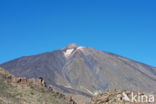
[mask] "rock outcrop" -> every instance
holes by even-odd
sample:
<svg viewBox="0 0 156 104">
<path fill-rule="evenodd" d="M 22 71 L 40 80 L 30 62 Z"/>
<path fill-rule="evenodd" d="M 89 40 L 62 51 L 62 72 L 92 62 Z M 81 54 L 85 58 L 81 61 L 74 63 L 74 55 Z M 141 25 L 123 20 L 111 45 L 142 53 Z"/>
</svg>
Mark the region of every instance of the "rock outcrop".
<svg viewBox="0 0 156 104">
<path fill-rule="evenodd" d="M 118 90 L 114 89 L 116 90 L 107 90 L 104 92 L 92 98 L 91 99 L 90 103 L 88 104 L 156 104 L 155 100 L 155 96 L 152 94 L 146 94 L 138 92 L 135 92 L 123 90 Z"/>
<path fill-rule="evenodd" d="M 35 79 L 34 78 L 28 79 L 24 77 L 17 77 L 19 78 L 14 78 L 13 81 L 14 82 L 21 85 L 32 86 L 43 87 L 47 87 L 46 82 L 42 79 L 44 78 L 39 77 L 41 78 Z"/>
</svg>

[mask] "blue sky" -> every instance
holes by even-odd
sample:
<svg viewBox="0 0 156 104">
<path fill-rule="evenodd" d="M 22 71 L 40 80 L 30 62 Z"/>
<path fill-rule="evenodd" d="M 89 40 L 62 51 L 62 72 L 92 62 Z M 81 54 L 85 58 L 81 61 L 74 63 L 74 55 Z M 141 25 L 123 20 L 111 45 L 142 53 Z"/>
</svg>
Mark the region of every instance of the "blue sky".
<svg viewBox="0 0 156 104">
<path fill-rule="evenodd" d="M 118 54 L 129 58 L 135 60 L 154 66 L 156 66 L 156 6 L 156 2 L 151 0 L 48 0 L 1 0 L 0 3 L 0 63 L 1 63 L 23 56 L 25 56 L 47 52 L 62 48 L 71 43 L 76 43 L 82 46 L 87 46 L 106 51 Z"/>
</svg>

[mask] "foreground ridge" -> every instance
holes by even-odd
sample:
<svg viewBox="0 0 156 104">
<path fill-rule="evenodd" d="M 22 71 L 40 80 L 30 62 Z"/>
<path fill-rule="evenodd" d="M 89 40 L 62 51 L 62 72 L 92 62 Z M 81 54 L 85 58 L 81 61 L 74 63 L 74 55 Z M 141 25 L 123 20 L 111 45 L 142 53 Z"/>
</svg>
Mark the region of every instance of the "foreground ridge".
<svg viewBox="0 0 156 104">
<path fill-rule="evenodd" d="M 106 90 L 105 92 L 101 93 L 96 96 L 92 98 L 91 99 L 90 103 L 88 104 L 156 104 L 155 97 L 156 99 L 156 96 L 152 94 L 147 94 L 135 91 L 120 90 L 115 89 L 113 90 Z"/>
<path fill-rule="evenodd" d="M 33 79 L 29 79 L 22 77 L 16 77 L 12 75 L 6 71 L 4 69 L 0 68 L 0 104 L 78 104 L 71 98 L 73 97 L 66 97 L 65 95 L 58 92 L 54 91 L 52 87 L 46 85 L 46 82 L 41 77 L 37 79 L 31 78 Z"/>
</svg>

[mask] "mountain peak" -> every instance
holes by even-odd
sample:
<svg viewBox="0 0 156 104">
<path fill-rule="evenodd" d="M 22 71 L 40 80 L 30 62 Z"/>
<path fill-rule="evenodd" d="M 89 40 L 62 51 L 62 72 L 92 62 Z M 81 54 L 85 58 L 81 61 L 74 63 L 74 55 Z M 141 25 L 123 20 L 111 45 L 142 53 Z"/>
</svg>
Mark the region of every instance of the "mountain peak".
<svg viewBox="0 0 156 104">
<path fill-rule="evenodd" d="M 70 49 L 77 48 L 79 47 L 77 44 L 73 43 L 68 45 L 64 48 L 66 49 Z"/>
<path fill-rule="evenodd" d="M 70 44 L 68 45 L 64 48 L 62 49 L 64 53 L 64 56 L 67 57 L 73 55 L 73 53 L 74 53 L 78 50 L 83 50 L 84 47 L 79 46 L 76 44 Z"/>
</svg>

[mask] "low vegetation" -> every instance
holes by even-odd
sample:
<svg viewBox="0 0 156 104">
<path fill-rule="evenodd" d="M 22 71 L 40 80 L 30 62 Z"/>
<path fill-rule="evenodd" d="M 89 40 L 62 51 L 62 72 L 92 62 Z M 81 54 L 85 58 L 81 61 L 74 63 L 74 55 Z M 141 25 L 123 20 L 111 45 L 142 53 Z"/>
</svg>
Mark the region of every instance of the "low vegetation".
<svg viewBox="0 0 156 104">
<path fill-rule="evenodd" d="M 62 94 L 62 97 L 60 96 L 61 94 L 57 92 L 53 91 L 49 91 L 49 89 L 44 87 L 37 87 L 22 85 L 15 83 L 12 82 L 12 79 L 14 76 L 10 74 L 6 71 L 1 68 L 0 69 L 0 104 L 71 104 L 66 102 L 68 101 L 65 101 L 65 97 L 64 99 Z"/>
</svg>

